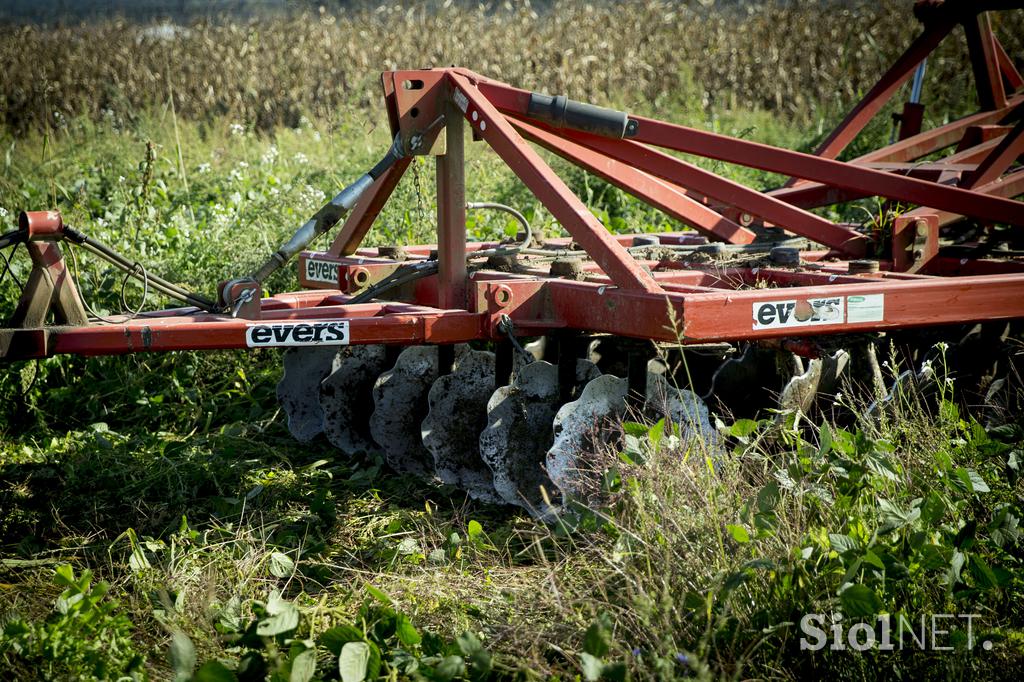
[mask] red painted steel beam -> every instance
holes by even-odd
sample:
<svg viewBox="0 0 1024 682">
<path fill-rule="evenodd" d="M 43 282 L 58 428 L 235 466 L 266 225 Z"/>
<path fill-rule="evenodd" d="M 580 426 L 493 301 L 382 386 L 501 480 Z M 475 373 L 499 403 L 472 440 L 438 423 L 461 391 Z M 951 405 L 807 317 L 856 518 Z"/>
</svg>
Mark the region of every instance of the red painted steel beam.
<svg viewBox="0 0 1024 682">
<path fill-rule="evenodd" d="M 1024 79 L 1016 68 L 1000 41 L 994 37 L 994 46 L 997 59 L 1002 76 L 1011 90 L 1016 90 L 1024 86 Z"/>
<path fill-rule="evenodd" d="M 642 117 L 634 116 L 639 125 L 630 142 L 607 139 L 563 129 L 558 134 L 632 165 L 637 165 L 590 143 L 599 140 L 621 144 L 634 144 L 638 142 L 781 174 L 813 180 L 843 188 L 900 201 L 954 211 L 970 206 L 969 215 L 992 221 L 1024 225 L 1024 209 L 1018 203 L 993 196 L 978 197 L 968 191 L 906 177 L 896 177 L 888 173 L 799 152 L 792 151 Z M 499 109 L 536 124 L 528 114 L 530 92 L 474 76 L 484 95 Z M 671 178 L 665 179 L 688 188 L 694 186 Z M 714 195 L 694 187 L 705 194 Z"/>
<path fill-rule="evenodd" d="M 688 338 L 711 341 L 732 338 L 763 338 L 905 328 L 1024 317 L 1024 299 L 1019 295 L 1024 282 L 1023 275 L 995 275 L 986 277 L 940 278 L 894 283 L 888 282 L 742 291 L 729 294 L 703 294 L 686 296 L 684 306 L 686 315 L 684 328 Z M 846 299 L 880 294 L 884 296 L 883 320 L 778 329 L 753 329 L 753 313 L 756 308 L 768 303 L 790 299 L 803 300 L 838 296 Z"/>
<path fill-rule="evenodd" d="M 912 161 L 958 143 L 963 136 L 965 129 L 971 126 L 995 124 L 999 122 L 1017 105 L 1024 102 L 1024 96 L 1017 95 L 1008 101 L 1007 106 L 993 111 L 986 111 L 973 114 L 921 133 L 856 158 L 850 163 L 857 163 L 873 161 Z"/>
<path fill-rule="evenodd" d="M 569 130 L 560 130 L 561 136 L 607 156 L 678 185 L 708 196 L 722 203 L 738 207 L 748 213 L 758 216 L 800 235 L 852 255 L 864 255 L 867 242 L 866 236 L 784 202 L 659 151 L 631 141 L 611 139 Z"/>
<path fill-rule="evenodd" d="M 665 148 L 787 175 L 799 177 L 894 200 L 951 211 L 994 222 L 1024 225 L 1024 206 L 1017 202 L 993 196 L 981 195 L 965 190 L 870 169 L 858 164 L 850 164 L 753 142 L 641 117 L 634 117 L 640 123 L 634 140 Z"/>
<path fill-rule="evenodd" d="M 946 20 L 935 22 L 928 26 L 913 42 L 815 151 L 815 155 L 824 158 L 834 159 L 843 151 L 892 97 L 896 90 L 905 83 L 919 63 L 946 37 L 955 25 L 954 21 Z"/>
<path fill-rule="evenodd" d="M 564 281 L 494 280 L 479 283 L 478 303 L 486 300 L 492 319 L 504 312 L 511 316 L 519 330 L 530 333 L 565 327 L 639 338 L 690 343 L 777 338 L 859 332 L 1024 317 L 1024 299 L 1020 295 L 1024 274 L 978 277 L 926 278 L 910 281 L 872 281 L 814 286 L 693 293 L 668 292 L 660 296 L 611 288 L 596 283 Z M 806 325 L 797 324 L 772 326 L 755 317 L 768 306 L 776 313 L 787 308 L 788 304 L 815 299 L 838 299 L 836 307 L 842 312 L 835 322 Z M 848 319 L 850 298 L 881 295 L 875 319 Z M 495 303 L 494 292 L 503 287 L 511 294 L 511 302 L 504 308 Z M 679 322 L 682 338 L 678 338 L 670 323 L 670 313 Z"/>
<path fill-rule="evenodd" d="M 476 313 L 387 304 L 363 304 L 307 308 L 281 311 L 260 321 L 234 319 L 224 316 L 200 315 L 137 318 L 121 324 L 106 324 L 75 328 L 47 328 L 49 354 L 111 355 L 138 352 L 184 350 L 238 349 L 254 347 L 247 342 L 247 333 L 253 326 L 271 328 L 276 325 L 293 333 L 300 324 L 309 328 L 317 321 L 347 321 L 350 344 L 391 343 L 409 344 L 463 342 L 487 337 L 484 317 Z M 280 344 L 271 343 L 263 347 L 273 347 Z"/>
<path fill-rule="evenodd" d="M 756 237 L 755 233 L 726 218 L 698 201 L 686 195 L 685 191 L 648 174 L 621 163 L 611 158 L 521 120 L 511 119 L 511 124 L 528 139 L 535 142 L 575 164 L 593 173 L 674 218 L 702 232 L 725 242 L 736 244 L 750 244 Z"/>
<path fill-rule="evenodd" d="M 817 183 L 805 183 L 792 187 L 785 187 L 770 191 L 769 194 L 801 208 L 815 208 L 863 198 L 871 195 L 861 192 L 855 192 Z M 959 173 L 963 168 L 957 170 L 957 166 L 963 164 L 976 164 L 985 158 L 999 143 L 999 138 L 987 141 L 931 163 L 922 165 L 912 164 L 908 174 L 935 182 L 941 182 L 951 172 Z M 868 162 L 863 165 L 893 172 L 901 172 L 897 169 L 906 165 L 890 162 Z"/>
<path fill-rule="evenodd" d="M 389 198 L 411 162 L 411 157 L 399 160 L 381 175 L 360 199 L 354 208 L 330 246 L 328 253 L 338 256 L 350 255 L 356 251 L 370 228 Z"/>
<path fill-rule="evenodd" d="M 972 189 L 989 183 L 1000 177 L 1024 152 L 1024 119 L 1021 119 L 1007 135 L 1003 137 L 993 151 L 984 158 L 963 186 Z"/>
<path fill-rule="evenodd" d="M 1006 105 L 1006 94 L 995 46 L 995 40 L 988 15 L 979 14 L 962 22 L 974 75 L 976 88 L 981 108 L 988 110 L 1000 108 Z"/>
<path fill-rule="evenodd" d="M 1016 96 L 1009 101 L 1007 106 L 997 110 L 977 113 L 895 143 L 856 158 L 849 163 L 862 164 L 877 162 L 902 162 L 911 161 L 936 152 L 960 142 L 968 128 L 993 124 L 1001 120 L 1016 106 L 1024 102 L 1022 96 Z M 804 181 L 794 185 L 771 190 L 770 194 L 802 207 L 807 208 L 834 204 L 868 196 L 865 192 L 853 192 L 821 183 Z"/>
<path fill-rule="evenodd" d="M 973 191 L 980 194 L 1005 197 L 1015 197 L 1024 196 L 1024 170 L 1020 170 L 1001 177 L 983 185 L 974 187 Z M 903 215 L 914 217 L 922 216 L 930 214 L 938 216 L 938 223 L 940 227 L 953 223 L 963 218 L 963 214 L 947 211 L 938 211 L 926 208 L 920 208 Z"/>
<path fill-rule="evenodd" d="M 465 256 L 467 239 L 466 216 L 464 141 L 464 125 L 455 106 L 447 101 L 440 108 L 445 114 L 445 133 L 446 145 L 445 154 L 436 157 L 437 226 L 438 242 L 438 304 L 447 308 L 463 308 L 466 304 L 466 277 L 467 269 Z"/>
<path fill-rule="evenodd" d="M 582 247 L 602 268 L 617 285 L 625 289 L 654 292 L 661 289 L 651 275 L 642 269 L 630 255 L 608 232 L 590 211 L 516 131 L 504 117 L 464 74 L 449 69 L 448 73 L 453 85 L 453 99 L 463 112 L 474 132 L 484 139 L 527 186 Z"/>
<path fill-rule="evenodd" d="M 988 275 L 1013 273 L 1024 274 L 1024 261 L 1014 261 L 987 259 L 956 258 L 940 256 L 933 259 L 927 264 L 925 271 L 932 275 L 954 277 L 973 275 Z"/>
</svg>

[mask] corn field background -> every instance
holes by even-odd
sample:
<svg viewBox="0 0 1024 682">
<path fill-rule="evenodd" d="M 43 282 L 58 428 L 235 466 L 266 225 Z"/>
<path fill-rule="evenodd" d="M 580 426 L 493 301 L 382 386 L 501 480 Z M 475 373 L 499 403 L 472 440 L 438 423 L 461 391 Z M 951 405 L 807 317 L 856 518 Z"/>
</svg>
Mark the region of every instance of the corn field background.
<svg viewBox="0 0 1024 682">
<path fill-rule="evenodd" d="M 142 108 L 174 100 L 179 115 L 198 118 L 229 114 L 267 131 L 277 124 L 295 127 L 303 114 L 323 116 L 354 106 L 377 112 L 380 103 L 378 75 L 382 70 L 458 64 L 511 84 L 644 111 L 762 109 L 807 124 L 840 112 L 865 92 L 919 29 L 908 0 L 882 0 L 878 2 L 826 2 L 726 4 L 652 1 L 622 4 L 558 2 L 535 8 L 528 3 L 373 5 L 243 19 L 203 19 L 182 25 L 111 20 L 56 27 L 0 26 L 0 122 L 14 132 L 43 127 L 83 114 L 94 118 L 129 117 Z M 962 68 L 963 38 L 947 40 L 928 64 L 926 101 L 940 108 L 962 108 L 972 87 L 970 72 Z M 1024 41 L 1024 13 L 993 16 L 998 34 L 1011 54 L 1018 54 Z"/>
</svg>

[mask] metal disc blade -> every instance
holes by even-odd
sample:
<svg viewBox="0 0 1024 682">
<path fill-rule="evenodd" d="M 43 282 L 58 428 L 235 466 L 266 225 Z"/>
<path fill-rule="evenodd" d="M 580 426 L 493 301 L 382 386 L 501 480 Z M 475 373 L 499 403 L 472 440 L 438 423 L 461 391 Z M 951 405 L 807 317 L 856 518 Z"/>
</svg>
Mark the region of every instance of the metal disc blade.
<svg viewBox="0 0 1024 682">
<path fill-rule="evenodd" d="M 495 503 L 503 501 L 494 488 L 491 470 L 481 458 L 479 445 L 481 433 L 487 425 L 487 401 L 495 389 L 495 355 L 488 351 L 471 351 L 462 355 L 457 361 L 452 373 L 439 377 L 430 389 L 428 395 L 429 412 L 421 424 L 422 443 L 433 457 L 435 472 L 442 482 L 459 487 L 475 499 Z"/>
<path fill-rule="evenodd" d="M 398 472 L 430 477 L 433 469 L 433 458 L 423 445 L 420 432 L 420 425 L 428 410 L 427 395 L 431 386 L 438 377 L 438 352 L 436 346 L 413 346 L 402 350 L 393 368 L 381 374 L 373 385 L 373 400 L 374 410 L 370 420 L 370 431 L 373 439 L 384 451 L 386 460 L 390 467 Z"/>
<path fill-rule="evenodd" d="M 705 453 L 716 458 L 721 455 L 721 439 L 711 423 L 707 406 L 701 398 L 691 391 L 672 385 L 664 376 L 648 373 L 647 392 L 644 410 L 648 419 L 652 420 L 665 419 L 679 426 L 680 436 L 689 446 L 702 447 Z"/>
<path fill-rule="evenodd" d="M 368 345 L 346 346 L 339 350 L 333 360 L 332 371 L 320 384 L 319 399 L 323 414 L 323 429 L 326 436 L 333 445 L 348 455 L 369 451 L 376 448 L 370 429 L 369 422 L 373 409 L 373 388 L 377 379 L 387 368 L 386 350 L 384 345 Z"/>
<path fill-rule="evenodd" d="M 277 386 L 277 396 L 287 416 L 288 429 L 295 439 L 301 442 L 308 442 L 323 431 L 324 416 L 319 399 L 319 384 L 330 373 L 334 357 L 338 350 L 337 346 L 315 346 L 288 349 L 283 355 L 284 372 Z"/>
<path fill-rule="evenodd" d="M 588 383 L 577 400 L 565 404 L 557 411 L 553 423 L 553 444 L 546 454 L 546 467 L 548 475 L 560 492 L 563 499 L 581 497 L 584 479 L 581 467 L 585 454 L 595 448 L 599 441 L 601 431 L 611 422 L 617 421 L 625 412 L 625 399 L 628 387 L 627 380 L 611 375 L 602 375 Z"/>
<path fill-rule="evenodd" d="M 492 470 L 494 488 L 505 502 L 524 507 L 535 517 L 542 518 L 549 514 L 549 502 L 557 496 L 557 489 L 548 476 L 545 467 L 545 456 L 553 441 L 553 421 L 560 404 L 557 366 L 539 361 L 527 365 L 517 372 L 510 385 L 498 388 L 491 396 L 487 405 L 487 425 L 480 435 L 479 444 L 481 458 Z M 576 382 L 578 389 L 601 374 L 594 363 L 581 359 L 577 361 Z"/>
</svg>

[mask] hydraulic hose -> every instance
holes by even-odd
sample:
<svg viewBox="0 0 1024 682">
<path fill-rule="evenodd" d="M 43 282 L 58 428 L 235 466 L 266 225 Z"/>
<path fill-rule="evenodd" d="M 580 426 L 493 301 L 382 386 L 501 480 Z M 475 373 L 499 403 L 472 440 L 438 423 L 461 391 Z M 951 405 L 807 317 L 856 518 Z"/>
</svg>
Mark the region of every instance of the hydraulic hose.
<svg viewBox="0 0 1024 682">
<path fill-rule="evenodd" d="M 261 267 L 252 275 L 252 279 L 261 283 L 290 259 L 309 245 L 312 241 L 332 228 L 346 216 L 356 204 L 364 192 L 397 161 L 406 155 L 399 135 L 396 135 L 392 145 L 386 155 L 368 172 L 340 192 L 294 233 L 292 237 L 267 259 Z"/>
<path fill-rule="evenodd" d="M 72 228 L 65 226 L 64 231 L 68 240 L 95 255 L 109 262 L 116 267 L 146 284 L 153 289 L 167 296 L 210 312 L 216 311 L 217 307 L 214 302 L 198 294 L 189 291 L 154 274 L 140 270 L 139 264 L 126 258 L 103 243 Z"/>
</svg>

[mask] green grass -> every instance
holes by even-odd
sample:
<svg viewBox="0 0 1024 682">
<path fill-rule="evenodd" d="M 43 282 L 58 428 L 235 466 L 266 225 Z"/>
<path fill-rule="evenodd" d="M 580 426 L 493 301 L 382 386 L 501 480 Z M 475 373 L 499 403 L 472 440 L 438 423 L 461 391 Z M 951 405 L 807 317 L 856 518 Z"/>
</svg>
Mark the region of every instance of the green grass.
<svg viewBox="0 0 1024 682">
<path fill-rule="evenodd" d="M 115 678 L 118 674 L 186 679 L 194 661 L 198 679 L 223 679 L 225 667 L 252 678 L 300 679 L 313 661 L 319 677 L 338 678 L 339 663 L 388 678 L 605 679 L 864 677 L 896 671 L 911 677 L 993 676 L 1022 664 L 1019 454 L 1024 436 L 1012 427 L 989 433 L 946 399 L 937 411 L 909 400 L 882 426 L 831 426 L 739 422 L 728 427 L 731 455 L 718 465 L 658 428 L 630 426 L 625 450 L 594 455 L 608 503 L 570 528 L 540 526 L 522 514 L 469 501 L 462 493 L 391 475 L 376 456 L 345 461 L 322 439 L 301 446 L 289 438 L 273 393 L 281 361 L 277 351 L 151 354 L 91 359 L 64 357 L 0 368 L 0 666 L 15 679 Z M 1 230 L 11 229 L 18 208 L 60 207 L 68 223 L 144 261 L 153 271 L 210 294 L 219 279 L 247 271 L 332 193 L 370 166 L 389 142 L 382 122 L 359 114 L 307 121 L 260 135 L 227 118 L 185 122 L 164 107 L 113 124 L 74 119 L 47 134 L 2 138 L 7 152 L 0 179 Z M 853 618 L 874 613 L 979 613 L 975 625 L 995 649 L 968 651 L 960 634 L 953 653 L 800 652 L 800 614 L 837 611 Z M 369 239 L 369 244 L 433 242 L 433 165 L 422 159 L 400 187 Z M 468 197 L 516 204 L 548 235 L 559 228 L 491 154 L 478 144 L 469 146 Z M 611 229 L 666 229 L 673 223 L 581 172 L 565 172 L 568 180 Z M 736 112 L 708 121 L 691 112 L 688 122 L 786 146 L 807 148 L 817 136 L 762 112 Z M 100 312 L 118 309 L 119 275 L 82 257 L 84 295 Z M 470 230 L 479 239 L 503 234 L 505 221 L 489 214 L 474 217 Z M 708 164 L 756 187 L 775 179 Z M 268 283 L 276 291 L 297 287 L 291 269 Z M 18 293 L 9 278 L 0 297 L 7 315 Z M 26 264 L 19 258 L 13 272 L 24 279 Z"/>
</svg>

